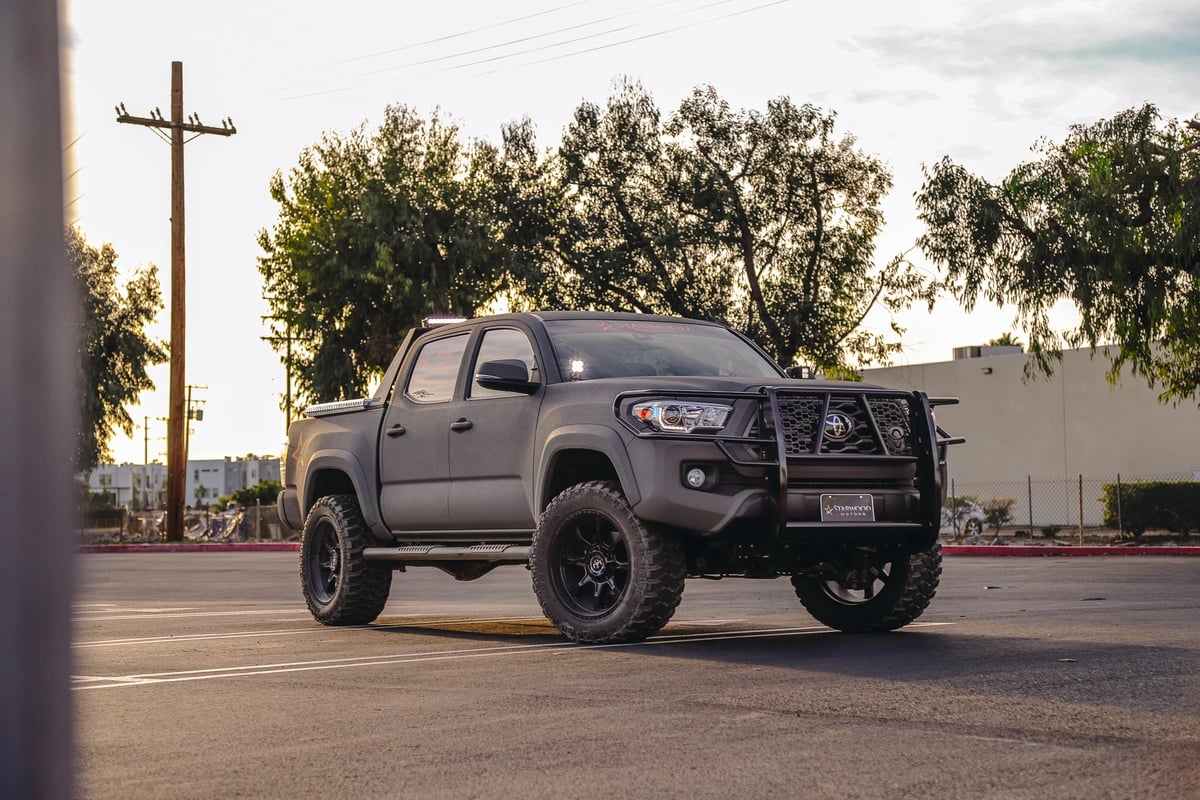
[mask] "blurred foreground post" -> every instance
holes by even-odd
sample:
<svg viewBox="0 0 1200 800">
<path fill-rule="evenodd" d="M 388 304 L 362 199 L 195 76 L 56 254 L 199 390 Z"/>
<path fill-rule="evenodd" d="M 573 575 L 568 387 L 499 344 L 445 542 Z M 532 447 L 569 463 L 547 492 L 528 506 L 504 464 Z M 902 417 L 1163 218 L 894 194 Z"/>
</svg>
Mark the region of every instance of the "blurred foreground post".
<svg viewBox="0 0 1200 800">
<path fill-rule="evenodd" d="M 0 545 L 5 567 L 0 586 L 0 779 L 0 796 L 15 798 L 70 798 L 74 782 L 69 683 L 71 598 L 75 524 L 72 468 L 77 419 L 75 354 L 78 334 L 76 292 L 63 249 L 62 143 L 60 111 L 58 6 L 55 0 L 0 0 L 0 215 L 0 514 Z"/>
</svg>

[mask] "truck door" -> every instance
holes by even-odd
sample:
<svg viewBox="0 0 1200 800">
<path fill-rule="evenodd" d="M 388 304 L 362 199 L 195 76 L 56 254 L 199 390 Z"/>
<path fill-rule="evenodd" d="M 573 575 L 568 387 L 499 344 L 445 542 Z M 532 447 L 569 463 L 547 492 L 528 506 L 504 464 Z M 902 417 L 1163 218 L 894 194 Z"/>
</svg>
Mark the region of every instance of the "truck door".
<svg viewBox="0 0 1200 800">
<path fill-rule="evenodd" d="M 532 379 L 540 382 L 542 374 L 529 336 L 517 327 L 495 327 L 482 332 L 466 381 L 465 398 L 455 404 L 455 428 L 450 435 L 450 518 L 454 529 L 529 532 L 535 527 L 535 515 L 532 506 L 534 441 L 539 410 L 545 390 L 539 389 L 532 394 L 499 391 L 482 387 L 473 380 L 478 365 L 492 360 L 519 359 L 529 365 Z"/>
<path fill-rule="evenodd" d="M 450 480 L 448 448 L 455 390 L 469 336 L 466 332 L 429 341 L 421 345 L 407 375 L 402 373 L 385 416 L 379 442 L 380 508 L 384 523 L 394 532 L 440 531 L 450 526 L 448 501 Z"/>
</svg>

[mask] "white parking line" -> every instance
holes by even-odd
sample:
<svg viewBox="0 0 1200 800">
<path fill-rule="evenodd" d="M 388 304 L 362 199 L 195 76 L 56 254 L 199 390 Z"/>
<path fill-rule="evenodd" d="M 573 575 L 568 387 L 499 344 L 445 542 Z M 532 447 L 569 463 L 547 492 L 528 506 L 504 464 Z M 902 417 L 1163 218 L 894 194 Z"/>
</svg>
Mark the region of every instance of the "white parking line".
<svg viewBox="0 0 1200 800">
<path fill-rule="evenodd" d="M 197 607 L 122 607 L 110 604 L 106 607 L 99 607 L 88 609 L 77 607 L 75 611 L 93 615 L 105 615 L 115 613 L 163 614 L 192 611 Z"/>
<path fill-rule="evenodd" d="M 295 607 L 287 609 L 244 610 L 228 611 L 202 611 L 186 612 L 182 609 L 158 609 L 148 608 L 140 609 L 126 608 L 114 609 L 114 613 L 123 614 L 117 617 L 107 613 L 82 616 L 78 615 L 73 618 L 75 622 L 130 620 L 144 620 L 148 618 L 163 619 L 206 617 L 246 616 L 276 614 L 287 614 L 296 613 Z"/>
<path fill-rule="evenodd" d="M 271 636 L 293 635 L 301 633 L 312 632 L 314 628 L 296 628 L 290 629 L 223 633 L 188 635 L 166 635 L 150 637 L 101 640 L 74 643 L 72 646 L 77 649 L 101 648 L 183 642 L 189 642 Z"/>
<path fill-rule="evenodd" d="M 517 617 L 499 617 L 495 618 L 433 618 L 425 619 L 417 618 L 410 622 L 387 625 L 374 625 L 327 627 L 311 626 L 303 628 L 268 630 L 256 630 L 190 635 L 163 635 L 147 637 L 98 640 L 73 643 L 73 647 L 81 649 L 167 643 L 289 635 L 322 631 L 332 632 L 350 630 L 380 630 L 401 629 L 434 625 L 445 626 L 505 622 L 546 623 L 545 618 Z"/>
<path fill-rule="evenodd" d="M 780 637 L 835 633 L 831 628 L 817 627 L 763 629 L 717 633 L 667 634 L 633 643 L 586 645 L 574 645 L 557 642 L 474 648 L 463 650 L 448 650 L 295 662 L 289 662 L 106 677 L 96 676 L 77 676 L 75 690 L 79 691 L 218 679 L 246 677 L 369 666 L 399 665 L 435 661 L 463 660 L 534 653 L 563 654 L 592 650 Z M 909 628 L 944 626 L 954 623 L 914 623 Z"/>
</svg>

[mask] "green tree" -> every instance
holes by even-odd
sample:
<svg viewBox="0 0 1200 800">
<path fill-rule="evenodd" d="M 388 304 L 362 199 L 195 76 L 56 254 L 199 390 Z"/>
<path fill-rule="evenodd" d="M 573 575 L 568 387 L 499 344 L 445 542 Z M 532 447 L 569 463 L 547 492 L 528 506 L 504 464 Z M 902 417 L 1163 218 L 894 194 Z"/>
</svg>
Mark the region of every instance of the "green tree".
<svg viewBox="0 0 1200 800">
<path fill-rule="evenodd" d="M 152 265 L 138 270 L 122 289 L 118 284 L 117 254 L 110 243 L 97 248 L 88 245 L 81 233 L 72 226 L 65 230 L 65 249 L 72 266 L 82 305 L 79 362 L 79 404 L 81 421 L 75 455 L 77 470 L 87 471 L 111 457 L 108 442 L 117 430 L 132 436 L 133 422 L 125 406 L 136 401 L 141 392 L 154 389 L 147 367 L 165 362 L 169 356 L 166 345 L 147 336 L 145 326 L 152 323 L 163 306 L 156 268 Z"/>
<path fill-rule="evenodd" d="M 1200 378 L 1200 172 L 1200 121 L 1162 120 L 1155 106 L 1146 104 L 1089 125 L 1074 125 L 1060 144 L 1045 139 L 1033 147 L 1038 159 L 1018 166 L 998 184 L 993 184 L 946 158 L 929 168 L 916 200 L 926 231 L 919 242 L 924 251 L 943 271 L 943 283 L 969 311 L 980 295 L 1001 305 L 1012 305 L 1028 334 L 1033 367 L 1049 372 L 1061 355 L 1060 342 L 1073 346 L 1112 344 L 1110 380 L 1115 380 L 1124 365 L 1162 390 L 1162 399 L 1196 399 Z M 1061 299 L 1072 302 L 1080 315 L 1080 325 L 1061 336 L 1050 326 L 1049 311 Z"/>
<path fill-rule="evenodd" d="M 619 82 L 604 108 L 588 101 L 578 108 L 557 152 L 540 158 L 529 142 L 529 126 L 510 131 L 505 144 L 509 170 L 496 183 L 509 230 L 539 231 L 539 238 L 512 236 L 512 244 L 544 272 L 539 298 L 545 305 L 683 315 L 724 322 L 745 331 L 785 365 L 799 360 L 822 369 L 846 366 L 850 360 L 886 359 L 900 344 L 862 329 L 863 318 L 880 301 L 894 311 L 921 294 L 926 285 L 902 258 L 878 270 L 873 265 L 874 240 L 882 221 L 879 203 L 892 182 L 883 163 L 858 149 L 852 137 L 834 135 L 834 115 L 782 98 L 769 103 L 766 112 L 732 110 L 711 87 L 700 87 L 665 121 L 648 93 L 636 82 Z"/>
<path fill-rule="evenodd" d="M 689 143 L 686 161 L 691 203 L 715 235 L 718 258 L 736 268 L 731 320 L 786 365 L 799 361 L 827 370 L 845 370 L 852 362 L 883 361 L 900 349 L 900 341 L 864 330 L 863 321 L 879 302 L 892 312 L 927 294 L 926 280 L 900 256 L 878 270 L 874 265 L 874 241 L 884 219 L 879 205 L 891 186 L 891 175 L 882 161 L 858 148 L 853 136 L 835 134 L 835 116 L 811 105 L 795 106 L 787 97 L 769 101 L 766 112 L 733 112 L 711 87 L 701 87 L 681 105 L 667 131 L 675 140 Z"/>
<path fill-rule="evenodd" d="M 726 321 L 734 275 L 714 250 L 714 238 L 693 206 L 689 184 L 682 172 L 685 149 L 669 140 L 660 112 L 642 86 L 624 81 L 603 108 L 586 101 L 576 111 L 559 147 L 561 194 L 569 199 L 569 211 L 560 227 L 558 275 L 544 284 L 550 290 L 553 304 L 567 307 L 617 310 L 676 315 Z"/>
<path fill-rule="evenodd" d="M 1021 340 L 1011 332 L 1006 332 L 997 337 L 993 338 L 987 342 L 987 346 L 1002 346 L 1023 347 Z"/>
<path fill-rule="evenodd" d="M 281 206 L 273 229 L 259 232 L 260 266 L 273 315 L 275 339 L 293 338 L 291 366 L 300 400 L 318 402 L 365 395 L 370 379 L 384 371 L 405 331 L 432 313 L 475 314 L 505 289 L 504 259 L 495 230 L 490 167 L 495 150 L 483 144 L 464 145 L 455 126 L 444 123 L 435 113 L 426 121 L 404 106 L 389 106 L 378 129 L 368 132 L 365 125 L 346 134 L 328 133 L 317 144 L 305 149 L 287 176 L 276 172 L 269 185 L 272 198 Z"/>
<path fill-rule="evenodd" d="M 262 481 L 254 486 L 239 490 L 232 494 L 229 499 L 244 507 L 259 504 L 269 506 L 275 503 L 279 494 L 282 490 L 282 485 L 280 481 Z"/>
<path fill-rule="evenodd" d="M 571 222 L 571 203 L 561 173 L 562 162 L 553 152 L 539 148 L 534 124 L 528 117 L 503 127 L 500 148 L 478 147 L 478 166 L 488 174 L 493 190 L 497 242 L 504 259 L 503 268 L 510 282 L 500 298 L 509 310 L 518 311 L 539 308 L 577 308 L 583 305 L 572 300 L 570 289 L 559 282 L 564 272 L 559 266 L 570 260 L 568 238 L 563 232 Z"/>
</svg>

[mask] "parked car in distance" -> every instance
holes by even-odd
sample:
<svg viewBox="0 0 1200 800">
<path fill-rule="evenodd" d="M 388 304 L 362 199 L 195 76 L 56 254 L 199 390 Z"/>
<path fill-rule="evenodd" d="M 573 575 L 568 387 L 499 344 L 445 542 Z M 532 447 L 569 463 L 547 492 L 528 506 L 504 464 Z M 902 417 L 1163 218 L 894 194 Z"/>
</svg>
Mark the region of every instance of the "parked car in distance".
<svg viewBox="0 0 1200 800">
<path fill-rule="evenodd" d="M 948 497 L 942 511 L 942 517 L 940 533 L 958 538 L 963 537 L 969 538 L 982 535 L 986 522 L 986 514 L 976 498 L 968 496 Z"/>
</svg>

